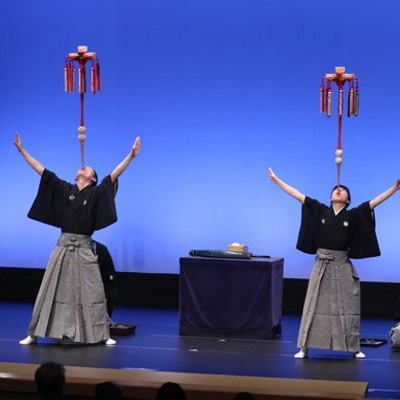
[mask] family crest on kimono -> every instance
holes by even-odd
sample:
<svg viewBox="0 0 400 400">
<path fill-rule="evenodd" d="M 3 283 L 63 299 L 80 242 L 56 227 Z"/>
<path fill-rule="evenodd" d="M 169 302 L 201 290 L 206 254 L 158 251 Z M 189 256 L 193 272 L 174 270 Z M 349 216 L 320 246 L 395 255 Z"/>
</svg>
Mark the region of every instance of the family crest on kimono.
<svg viewBox="0 0 400 400">
<path fill-rule="evenodd" d="M 47 337 L 57 339 L 68 339 L 75 343 L 93 344 L 98 342 L 113 346 L 116 342 L 110 336 L 109 326 L 111 321 L 107 312 L 107 304 L 98 259 L 94 251 L 96 246 L 90 237 L 93 233 L 114 223 L 117 219 L 116 209 L 114 200 L 119 176 L 139 153 L 141 142 L 139 136 L 126 158 L 107 176 L 97 186 L 97 173 L 90 167 L 84 166 L 78 170 L 74 185 L 62 180 L 36 160 L 24 149 L 18 132 L 14 144 L 27 162 L 41 177 L 38 193 L 28 214 L 29 218 L 60 228 L 62 233 L 50 258 L 37 296 L 27 337 L 19 342 L 23 345 L 35 344 L 38 337 Z"/>
<path fill-rule="evenodd" d="M 380 256 L 380 251 L 375 231 L 375 223 L 374 208 L 395 193 L 400 187 L 400 179 L 389 189 L 372 200 L 363 203 L 357 207 L 348 210 L 351 201 L 350 190 L 343 185 L 334 187 L 331 193 L 331 203 L 330 207 L 306 196 L 277 177 L 269 167 L 269 178 L 287 193 L 302 203 L 301 224 L 296 249 L 309 254 L 317 254 L 308 285 L 301 321 L 297 345 L 300 349 L 294 358 L 304 358 L 308 356 L 308 348 L 315 348 L 352 352 L 354 357 L 360 359 L 366 357 L 360 350 L 360 279 L 350 259 Z"/>
</svg>

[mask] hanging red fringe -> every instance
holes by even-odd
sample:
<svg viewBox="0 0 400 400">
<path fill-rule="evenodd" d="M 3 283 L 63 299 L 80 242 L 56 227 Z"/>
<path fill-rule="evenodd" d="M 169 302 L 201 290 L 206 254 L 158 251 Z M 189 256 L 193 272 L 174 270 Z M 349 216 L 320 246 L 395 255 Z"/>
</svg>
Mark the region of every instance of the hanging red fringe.
<svg viewBox="0 0 400 400">
<path fill-rule="evenodd" d="M 354 99 L 354 115 L 357 116 L 359 115 L 359 90 L 358 79 L 356 79 L 355 82 Z"/>
<path fill-rule="evenodd" d="M 100 77 L 100 65 L 98 61 L 97 60 L 96 67 L 97 83 L 97 90 L 101 90 Z"/>
<path fill-rule="evenodd" d="M 348 96 L 348 111 L 347 113 L 348 117 L 352 117 L 350 116 L 354 114 L 354 99 L 353 101 L 354 95 L 354 88 L 352 84 L 349 89 Z"/>
<path fill-rule="evenodd" d="M 75 90 L 75 68 L 72 62 L 70 65 L 70 92 L 74 92 Z"/>
<path fill-rule="evenodd" d="M 338 110 L 338 114 L 339 116 L 343 114 L 343 86 L 339 87 L 339 93 Z"/>
<path fill-rule="evenodd" d="M 94 95 L 96 91 L 96 69 L 94 64 L 92 64 L 91 69 L 91 91 Z"/>
<path fill-rule="evenodd" d="M 320 112 L 323 113 L 326 111 L 326 91 L 324 83 L 322 81 L 320 92 L 321 90 L 320 97 Z"/>
<path fill-rule="evenodd" d="M 69 67 L 67 63 L 66 63 L 64 67 L 64 72 L 65 90 L 66 92 L 70 91 L 69 88 L 70 88 L 69 75 Z"/>
<path fill-rule="evenodd" d="M 86 91 L 85 66 L 82 64 L 80 64 L 79 67 L 79 92 L 81 93 L 85 93 Z"/>
<path fill-rule="evenodd" d="M 332 113 L 332 93 L 331 88 L 329 83 L 328 82 L 327 93 L 327 99 L 326 112 L 328 117 L 331 117 Z"/>
</svg>

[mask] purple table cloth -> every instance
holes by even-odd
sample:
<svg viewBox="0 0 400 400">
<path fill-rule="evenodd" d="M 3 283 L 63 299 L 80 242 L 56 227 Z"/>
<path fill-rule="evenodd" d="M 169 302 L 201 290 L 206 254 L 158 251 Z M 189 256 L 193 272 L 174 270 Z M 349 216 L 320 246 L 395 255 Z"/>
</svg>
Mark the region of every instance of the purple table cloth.
<svg viewBox="0 0 400 400">
<path fill-rule="evenodd" d="M 268 258 L 254 257 L 250 259 L 239 259 L 192 257 L 180 257 L 180 280 L 179 331 L 180 335 L 193 336 L 210 336 L 266 339 L 280 333 L 280 324 L 282 312 L 283 272 L 284 258 Z"/>
</svg>

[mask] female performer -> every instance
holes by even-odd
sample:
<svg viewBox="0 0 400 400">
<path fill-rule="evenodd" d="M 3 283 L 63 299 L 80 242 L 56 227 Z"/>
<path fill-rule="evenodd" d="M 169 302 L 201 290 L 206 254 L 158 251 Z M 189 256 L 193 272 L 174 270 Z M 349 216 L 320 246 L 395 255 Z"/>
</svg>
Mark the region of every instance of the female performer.
<svg viewBox="0 0 400 400">
<path fill-rule="evenodd" d="M 308 286 L 301 322 L 298 340 L 299 352 L 295 354 L 295 358 L 307 358 L 309 348 L 317 348 L 352 352 L 355 358 L 361 359 L 366 357 L 360 350 L 360 283 L 358 275 L 349 258 L 365 258 L 381 255 L 375 232 L 374 208 L 395 193 L 400 187 L 400 179 L 388 190 L 374 199 L 363 203 L 355 208 L 348 210 L 351 199 L 349 189 L 344 186 L 334 187 L 331 193 L 331 206 L 329 207 L 304 195 L 278 178 L 269 167 L 269 178 L 290 195 L 302 203 L 302 216 L 297 248 L 305 253 L 317 254 Z"/>
<path fill-rule="evenodd" d="M 14 144 L 27 162 L 41 177 L 38 194 L 28 214 L 29 218 L 61 228 L 62 233 L 48 263 L 35 305 L 27 337 L 19 342 L 23 345 L 35 344 L 38 336 L 59 339 L 67 338 L 77 343 L 104 343 L 111 346 L 116 343 L 110 336 L 106 300 L 97 258 L 94 254 L 91 236 L 95 231 L 106 227 L 117 221 L 114 199 L 118 177 L 139 153 L 141 143 L 139 137 L 136 138 L 133 148 L 125 159 L 97 186 L 97 173 L 90 167 L 83 167 L 78 170 L 74 185 L 60 179 L 52 172 L 46 169 L 25 150 L 17 132 Z"/>
</svg>

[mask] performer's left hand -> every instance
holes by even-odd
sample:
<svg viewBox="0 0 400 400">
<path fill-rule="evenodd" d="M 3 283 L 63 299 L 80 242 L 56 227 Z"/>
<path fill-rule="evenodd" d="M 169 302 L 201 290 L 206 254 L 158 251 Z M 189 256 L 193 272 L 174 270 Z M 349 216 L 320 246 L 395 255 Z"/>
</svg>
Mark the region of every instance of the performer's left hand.
<svg viewBox="0 0 400 400">
<path fill-rule="evenodd" d="M 15 142 L 12 143 L 17 147 L 15 148 L 19 149 L 17 150 L 21 152 L 22 148 L 23 148 L 21 140 L 18 132 L 16 132 L 16 138 Z"/>
<path fill-rule="evenodd" d="M 398 190 L 400 189 L 400 179 L 397 179 L 395 184 L 390 188 L 386 191 L 372 200 L 370 202 L 370 207 L 372 211 L 376 206 L 380 204 L 386 200 L 391 196 Z"/>
<path fill-rule="evenodd" d="M 134 144 L 132 149 L 131 152 L 132 156 L 135 157 L 137 156 L 140 150 L 141 145 L 141 141 L 140 137 L 137 137 Z"/>
</svg>

